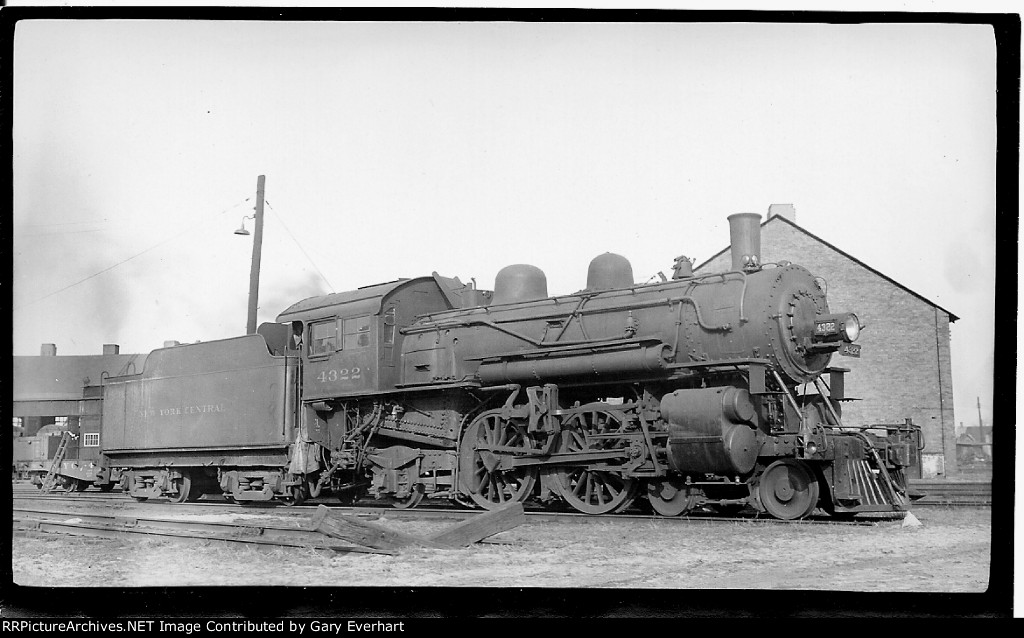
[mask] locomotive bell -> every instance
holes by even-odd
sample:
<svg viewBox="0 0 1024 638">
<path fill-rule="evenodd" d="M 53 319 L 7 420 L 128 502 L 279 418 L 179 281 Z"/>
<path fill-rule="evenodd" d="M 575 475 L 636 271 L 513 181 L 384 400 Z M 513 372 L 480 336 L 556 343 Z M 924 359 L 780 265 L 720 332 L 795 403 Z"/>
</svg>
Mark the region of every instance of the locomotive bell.
<svg viewBox="0 0 1024 638">
<path fill-rule="evenodd" d="M 620 255 L 607 252 L 594 258 L 589 264 L 586 289 L 591 290 L 605 290 L 632 287 L 634 283 L 632 270 L 630 262 L 624 257 Z"/>
<path fill-rule="evenodd" d="M 516 264 L 502 268 L 496 275 L 494 292 L 492 299 L 492 305 L 522 302 L 543 299 L 548 296 L 547 292 L 546 277 L 543 271 L 535 266 L 524 264 Z"/>
<path fill-rule="evenodd" d="M 759 270 L 761 261 L 760 248 L 761 233 L 760 226 L 761 215 L 756 213 L 737 213 L 727 217 L 730 224 L 730 233 L 732 264 L 732 270 Z"/>
</svg>

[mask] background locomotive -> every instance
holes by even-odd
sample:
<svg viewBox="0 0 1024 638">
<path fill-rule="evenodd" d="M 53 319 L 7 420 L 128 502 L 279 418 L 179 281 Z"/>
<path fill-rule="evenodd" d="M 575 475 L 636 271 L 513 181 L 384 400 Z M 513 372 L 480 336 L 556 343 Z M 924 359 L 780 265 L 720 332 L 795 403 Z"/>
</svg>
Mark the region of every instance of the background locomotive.
<svg viewBox="0 0 1024 638">
<path fill-rule="evenodd" d="M 640 495 L 660 515 L 679 515 L 702 503 L 728 509 L 748 505 L 777 518 L 800 519 L 819 507 L 837 515 L 905 508 L 905 473 L 920 436 L 914 426 L 874 434 L 841 426 L 842 369 L 827 368 L 833 352 L 856 355 L 860 323 L 854 313 L 831 314 L 819 279 L 797 264 L 760 264 L 760 215 L 745 213 L 729 216 L 734 264 L 730 273 L 694 276 L 686 258 L 677 259 L 672 279 L 636 286 L 628 260 L 608 252 L 591 262 L 586 290 L 549 298 L 543 272 L 530 265 L 509 266 L 498 273 L 493 294 L 435 274 L 301 300 L 253 335 L 155 350 L 140 373 L 108 379 L 103 388 L 103 448 L 109 464 L 122 472 L 124 489 L 138 500 L 164 495 L 179 503 L 209 492 L 223 493 L 241 503 L 278 499 L 293 504 L 329 490 L 344 500 L 367 494 L 410 508 L 426 497 L 451 499 L 491 509 L 513 501 L 561 502 L 593 515 L 624 510 Z"/>
</svg>

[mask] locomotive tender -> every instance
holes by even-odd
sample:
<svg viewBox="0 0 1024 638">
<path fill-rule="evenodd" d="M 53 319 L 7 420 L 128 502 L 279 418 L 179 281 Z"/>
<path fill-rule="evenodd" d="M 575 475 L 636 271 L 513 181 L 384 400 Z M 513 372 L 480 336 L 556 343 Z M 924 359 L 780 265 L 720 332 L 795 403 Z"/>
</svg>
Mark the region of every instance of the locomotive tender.
<svg viewBox="0 0 1024 638">
<path fill-rule="evenodd" d="M 296 504 L 329 490 L 343 500 L 369 495 L 411 508 L 426 498 L 449 499 L 490 509 L 515 501 L 562 502 L 589 515 L 622 511 L 640 497 L 662 516 L 680 515 L 701 504 L 727 509 L 749 505 L 778 519 L 798 519 L 820 507 L 837 516 L 906 509 L 905 472 L 921 434 L 912 424 L 880 435 L 842 426 L 843 369 L 827 367 L 834 352 L 856 356 L 860 324 L 854 313 L 831 313 L 820 280 L 797 264 L 760 264 L 760 214 L 745 213 L 729 216 L 733 256 L 731 272 L 694 276 L 688 259 L 678 258 L 672 278 L 637 286 L 627 260 L 607 252 L 591 262 L 586 290 L 549 298 L 544 274 L 532 265 L 512 265 L 498 272 L 493 293 L 436 274 L 301 300 L 253 335 L 154 350 L 141 373 L 107 381 L 103 409 L 103 447 L 111 465 L 121 469 L 125 490 L 138 500 L 164 495 L 179 503 L 209 492 L 224 493 L 241 504 L 276 499 Z"/>
</svg>

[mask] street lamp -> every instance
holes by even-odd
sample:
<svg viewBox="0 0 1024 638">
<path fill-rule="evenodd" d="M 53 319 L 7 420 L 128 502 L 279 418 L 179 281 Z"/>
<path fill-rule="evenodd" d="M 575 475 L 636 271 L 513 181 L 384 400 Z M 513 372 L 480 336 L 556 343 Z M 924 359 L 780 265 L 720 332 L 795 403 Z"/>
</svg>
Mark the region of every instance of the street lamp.
<svg viewBox="0 0 1024 638">
<path fill-rule="evenodd" d="M 234 231 L 234 234 L 244 236 L 250 235 L 249 231 L 245 227 L 245 219 L 255 219 L 255 215 L 251 216 L 243 216 L 240 227 Z"/>
<path fill-rule="evenodd" d="M 257 311 L 262 238 L 265 176 L 259 175 L 257 185 L 257 199 L 254 216 L 243 216 L 241 227 L 233 232 L 237 235 L 247 236 L 251 234 L 245 229 L 245 219 L 255 219 L 255 224 L 250 279 L 246 334 L 256 334 L 256 315 Z"/>
</svg>

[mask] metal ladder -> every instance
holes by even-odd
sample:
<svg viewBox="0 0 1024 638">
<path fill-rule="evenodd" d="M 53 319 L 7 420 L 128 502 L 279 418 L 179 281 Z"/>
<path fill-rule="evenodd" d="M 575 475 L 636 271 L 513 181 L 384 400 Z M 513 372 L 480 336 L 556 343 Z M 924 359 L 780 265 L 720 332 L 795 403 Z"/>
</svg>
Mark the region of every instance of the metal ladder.
<svg viewBox="0 0 1024 638">
<path fill-rule="evenodd" d="M 70 440 L 76 437 L 69 431 L 64 431 L 55 454 L 54 458 L 48 471 L 42 482 L 42 490 L 45 492 L 51 492 L 55 487 L 57 477 L 57 473 L 66 455 L 67 447 Z"/>
</svg>

